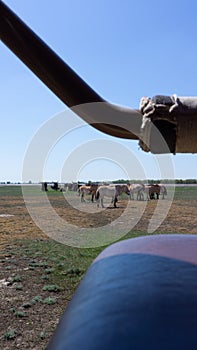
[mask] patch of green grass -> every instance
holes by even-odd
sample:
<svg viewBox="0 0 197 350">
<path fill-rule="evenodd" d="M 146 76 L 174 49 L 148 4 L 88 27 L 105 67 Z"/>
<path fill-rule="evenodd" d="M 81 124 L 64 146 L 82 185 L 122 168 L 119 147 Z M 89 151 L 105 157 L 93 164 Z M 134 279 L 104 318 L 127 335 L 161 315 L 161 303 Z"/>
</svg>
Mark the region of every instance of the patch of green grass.
<svg viewBox="0 0 197 350">
<path fill-rule="evenodd" d="M 40 277 L 44 280 L 48 280 L 49 278 L 49 276 L 47 275 L 43 275 Z"/>
<path fill-rule="evenodd" d="M 20 196 L 22 195 L 22 191 L 21 186 L 10 186 L 4 185 L 6 186 L 0 186 L 0 196 Z"/>
<path fill-rule="evenodd" d="M 41 331 L 39 335 L 39 337 L 42 341 L 43 340 L 46 338 L 46 332 L 45 331 Z"/>
<path fill-rule="evenodd" d="M 50 239 L 46 240 L 40 239 L 24 239 L 22 240 L 16 240 L 12 241 L 12 247 L 17 257 L 21 257 L 25 253 L 27 258 L 29 258 L 29 262 L 34 266 L 29 266 L 29 270 L 36 269 L 36 274 L 38 279 L 41 283 L 45 281 L 43 288 L 43 291 L 60 292 L 67 290 L 64 294 L 68 299 L 72 296 L 79 284 L 85 273 L 93 261 L 105 247 L 89 248 L 80 248 L 70 247 L 62 244 Z M 146 232 L 132 230 L 120 240 L 125 239 L 148 235 Z M 38 295 L 33 298 L 31 303 L 42 302 L 42 297 Z M 42 254 L 33 259 L 32 259 L 37 251 Z M 155 232 L 156 234 L 160 232 Z"/>
<path fill-rule="evenodd" d="M 75 276 L 79 276 L 83 274 L 84 272 L 84 271 L 78 268 L 72 268 L 70 269 L 63 274 L 65 274 L 71 276 L 71 277 Z"/>
<path fill-rule="evenodd" d="M 45 270 L 46 275 L 47 274 L 50 274 L 56 270 L 53 268 L 49 268 Z"/>
<path fill-rule="evenodd" d="M 56 292 L 60 292 L 61 288 L 57 285 L 45 285 L 42 289 L 43 291 Z"/>
<path fill-rule="evenodd" d="M 15 275 L 12 279 L 13 284 L 15 282 L 21 282 L 22 280 L 21 276 L 17 275 Z"/>
<path fill-rule="evenodd" d="M 3 336 L 5 340 L 10 340 L 14 339 L 17 335 L 18 334 L 16 330 L 15 329 L 11 329 L 5 333 L 4 334 Z"/>
<path fill-rule="evenodd" d="M 24 240 L 15 240 L 15 245 L 16 247 L 15 252 L 21 256 L 25 252 L 26 256 L 30 258 L 29 265 L 29 269 L 32 270 L 43 267 L 45 269 L 43 274 L 40 276 L 43 280 L 47 280 L 50 274 L 50 284 L 57 285 L 64 290 L 65 285 L 73 292 L 84 273 L 97 255 L 103 250 L 103 247 L 99 248 L 80 249 L 66 246 L 60 243 L 56 242 L 52 240 L 44 240 L 34 239 L 35 240 L 26 239 Z M 32 258 L 38 250 L 41 253 L 44 260 L 39 261 L 39 255 L 36 259 L 32 259 Z M 74 276 L 74 279 L 70 278 Z"/>
<path fill-rule="evenodd" d="M 57 299 L 53 297 L 47 297 L 49 298 L 45 298 L 42 302 L 44 304 L 51 305 L 56 303 Z"/>
<path fill-rule="evenodd" d="M 176 186 L 175 191 L 174 199 L 177 200 L 196 200 L 197 198 L 197 186 Z"/>
<path fill-rule="evenodd" d="M 19 283 L 15 285 L 15 289 L 18 290 L 22 290 L 23 289 L 23 285 L 20 283 Z"/>
<path fill-rule="evenodd" d="M 32 307 L 32 303 L 30 302 L 26 302 L 21 306 L 26 309 Z"/>
<path fill-rule="evenodd" d="M 13 313 L 15 313 L 16 309 L 13 307 L 12 306 L 9 310 Z"/>
<path fill-rule="evenodd" d="M 16 317 L 21 318 L 25 317 L 25 313 L 23 311 L 17 310 L 19 311 L 15 311 L 14 314 Z"/>
<path fill-rule="evenodd" d="M 44 261 L 39 261 L 41 262 L 30 262 L 29 265 L 31 267 L 35 267 L 33 268 L 38 267 L 42 267 L 47 268 L 48 266 L 48 262 Z"/>
<path fill-rule="evenodd" d="M 35 296 L 32 298 L 32 301 L 33 303 L 38 302 L 42 302 L 42 297 L 39 295 Z"/>
</svg>

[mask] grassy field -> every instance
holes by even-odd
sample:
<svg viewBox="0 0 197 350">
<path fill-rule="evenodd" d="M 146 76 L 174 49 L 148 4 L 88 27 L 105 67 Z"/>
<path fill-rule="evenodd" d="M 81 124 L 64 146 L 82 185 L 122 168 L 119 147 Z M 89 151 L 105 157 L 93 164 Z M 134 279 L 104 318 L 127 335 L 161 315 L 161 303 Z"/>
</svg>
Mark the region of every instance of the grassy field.
<svg viewBox="0 0 197 350">
<path fill-rule="evenodd" d="M 18 348 L 40 350 L 45 348 L 65 308 L 88 268 L 96 256 L 102 251 L 105 247 L 80 249 L 67 246 L 50 239 L 33 223 L 24 203 L 20 186 L 0 186 L 0 262 L 1 266 L 0 275 L 0 290 L 1 300 L 0 311 L 2 318 L 0 333 L 0 348 L 6 350 Z M 175 195 L 168 216 L 154 234 L 163 233 L 190 233 L 197 234 L 197 187 L 176 187 Z M 122 239 L 135 237 L 147 234 L 147 224 L 154 210 L 157 201 L 149 201 L 142 217 L 137 225 Z M 50 190 L 46 193 L 59 215 L 71 215 L 76 216 L 76 211 L 65 205 L 65 200 L 62 193 Z M 29 187 L 29 192 L 40 204 L 44 195 L 39 188 Z M 105 216 L 101 217 L 104 221 L 110 218 L 112 221 L 121 209 L 105 211 Z M 130 205 L 134 208 L 142 204 L 131 200 Z M 167 192 L 170 194 L 170 187 Z"/>
</svg>

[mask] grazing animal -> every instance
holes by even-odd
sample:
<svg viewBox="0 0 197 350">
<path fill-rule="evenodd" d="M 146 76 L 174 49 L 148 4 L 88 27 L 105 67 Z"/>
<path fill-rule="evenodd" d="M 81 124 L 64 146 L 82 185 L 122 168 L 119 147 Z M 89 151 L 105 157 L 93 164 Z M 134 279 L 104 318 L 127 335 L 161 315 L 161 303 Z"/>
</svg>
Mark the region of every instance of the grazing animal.
<svg viewBox="0 0 197 350">
<path fill-rule="evenodd" d="M 124 184 L 125 185 L 103 186 L 99 186 L 96 192 L 97 207 L 98 206 L 99 208 L 99 201 L 100 199 L 101 206 L 104 207 L 103 200 L 104 197 L 108 197 L 113 198 L 113 201 L 114 207 L 117 207 L 116 204 L 118 200 L 117 197 L 123 193 L 126 193 L 127 195 L 131 195 L 130 194 L 129 186 Z"/>
<path fill-rule="evenodd" d="M 149 200 L 150 199 L 149 192 L 150 185 L 144 185 L 144 192 L 146 195 L 146 199 Z"/>
<path fill-rule="evenodd" d="M 78 183 L 69 183 L 67 184 L 66 185 L 66 190 L 71 191 L 77 191 L 79 187 Z"/>
<path fill-rule="evenodd" d="M 160 194 L 162 195 L 162 199 L 164 199 L 164 196 L 167 195 L 167 190 L 165 186 L 161 184 L 159 184 L 160 190 Z"/>
<path fill-rule="evenodd" d="M 98 187 L 98 185 L 83 185 L 78 188 L 78 192 L 81 197 L 81 202 L 85 202 L 84 195 L 87 194 L 91 194 L 92 196 L 91 200 L 93 203 L 94 199 L 95 195 L 96 197 L 96 191 Z"/>
<path fill-rule="evenodd" d="M 150 199 L 155 199 L 155 195 L 156 195 L 156 199 L 159 199 L 160 191 L 160 186 L 157 184 L 154 184 L 150 185 L 145 185 L 144 188 L 144 192 L 146 193 L 148 201 Z"/>
<path fill-rule="evenodd" d="M 151 185 L 149 191 L 150 199 L 155 199 L 155 195 L 156 195 L 156 199 L 159 199 L 160 192 L 160 188 L 159 185 Z"/>
<path fill-rule="evenodd" d="M 139 200 L 143 200 L 144 198 L 144 185 L 142 184 L 130 184 L 129 188 L 130 190 L 130 199 L 133 199 L 134 201 L 134 195 L 136 192 L 137 196 L 136 199 Z"/>
</svg>

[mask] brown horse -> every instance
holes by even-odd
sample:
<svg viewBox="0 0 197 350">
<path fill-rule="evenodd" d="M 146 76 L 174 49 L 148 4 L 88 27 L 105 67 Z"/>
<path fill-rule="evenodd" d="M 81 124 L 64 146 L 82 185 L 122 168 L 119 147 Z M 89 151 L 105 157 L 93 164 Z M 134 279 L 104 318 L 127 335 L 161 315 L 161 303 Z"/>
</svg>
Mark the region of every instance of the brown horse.
<svg viewBox="0 0 197 350">
<path fill-rule="evenodd" d="M 144 188 L 144 193 L 146 193 L 148 201 L 150 199 L 155 199 L 155 195 L 156 195 L 156 199 L 159 199 L 159 197 L 161 190 L 160 186 L 157 184 L 152 184 L 148 185 L 145 185 Z"/>
<path fill-rule="evenodd" d="M 93 203 L 94 199 L 95 195 L 96 197 L 96 193 L 98 186 L 99 185 L 93 184 L 89 185 L 83 185 L 78 188 L 78 192 L 81 197 L 81 202 L 85 202 L 84 195 L 86 194 L 90 194 L 92 195 L 91 200 Z"/>
<path fill-rule="evenodd" d="M 157 184 L 153 184 L 149 186 L 149 195 L 150 199 L 155 199 L 155 195 L 156 195 L 156 199 L 159 199 L 160 191 L 160 186 Z"/>
</svg>

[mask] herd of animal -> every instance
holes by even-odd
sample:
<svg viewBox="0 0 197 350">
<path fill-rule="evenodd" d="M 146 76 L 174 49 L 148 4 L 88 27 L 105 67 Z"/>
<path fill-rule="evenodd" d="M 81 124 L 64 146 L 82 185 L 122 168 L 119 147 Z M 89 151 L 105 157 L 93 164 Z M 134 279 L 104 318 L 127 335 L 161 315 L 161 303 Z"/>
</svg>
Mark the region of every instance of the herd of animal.
<svg viewBox="0 0 197 350">
<path fill-rule="evenodd" d="M 134 200 L 136 195 L 136 200 L 141 200 L 148 199 L 146 200 L 158 199 L 161 194 L 163 200 L 165 195 L 167 195 L 167 190 L 165 186 L 160 184 L 153 184 L 149 185 L 139 184 L 117 184 L 103 185 L 91 184 L 89 185 L 79 185 L 78 189 L 78 193 L 81 199 L 81 202 L 85 202 L 85 197 L 84 199 L 85 194 L 91 195 L 91 197 L 93 203 L 95 198 L 98 207 L 100 203 L 101 207 L 105 207 L 103 201 L 104 197 L 110 197 L 112 202 L 115 208 L 118 200 L 118 196 L 122 194 L 122 193 L 126 193 L 130 198 L 130 199 Z"/>
</svg>

